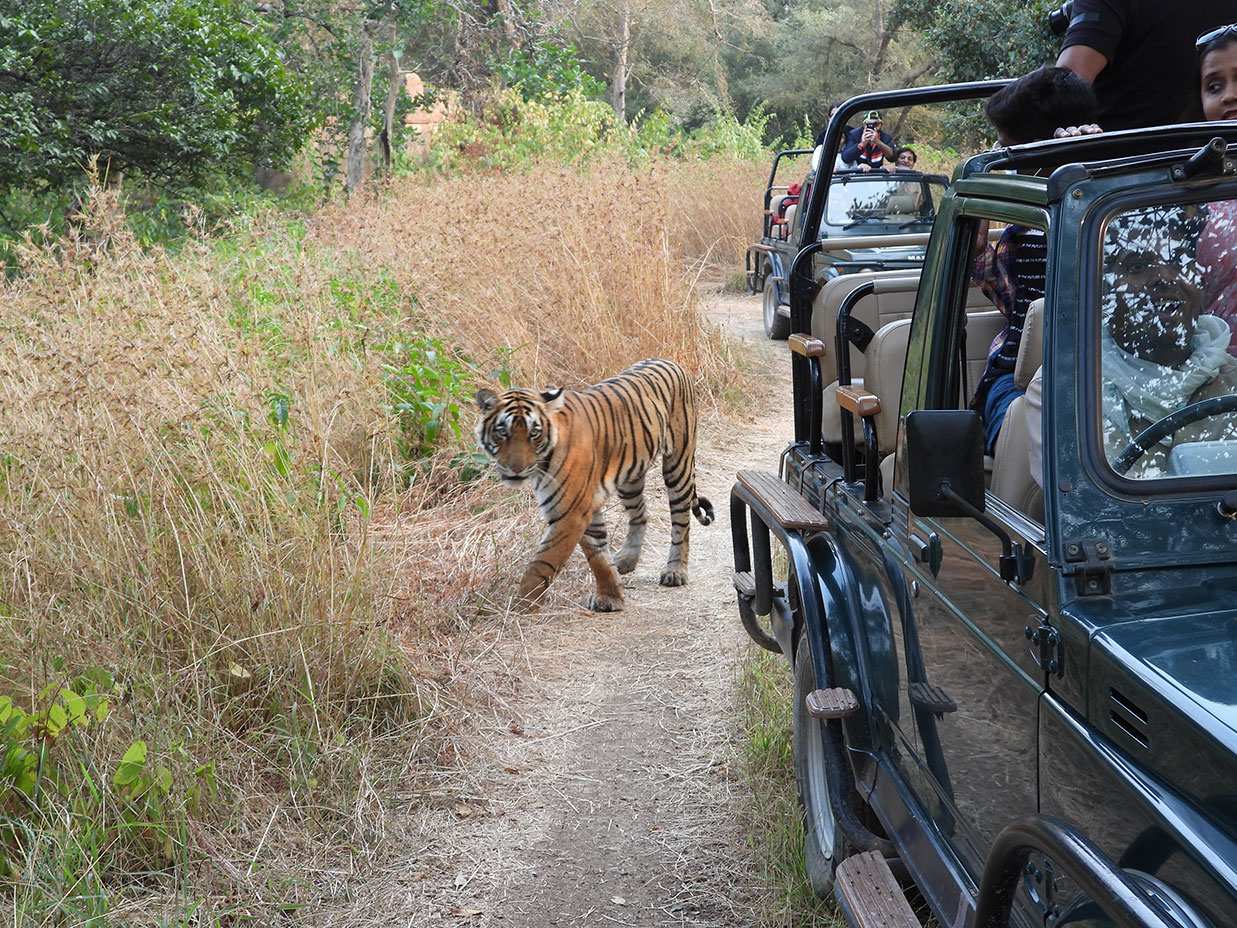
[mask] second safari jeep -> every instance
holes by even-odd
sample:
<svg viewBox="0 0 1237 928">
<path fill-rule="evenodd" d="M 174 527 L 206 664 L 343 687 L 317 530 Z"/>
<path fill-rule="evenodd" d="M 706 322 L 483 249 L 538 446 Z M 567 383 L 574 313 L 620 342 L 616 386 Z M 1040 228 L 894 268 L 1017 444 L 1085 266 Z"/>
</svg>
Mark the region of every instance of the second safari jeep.
<svg viewBox="0 0 1237 928">
<path fill-rule="evenodd" d="M 794 668 L 794 759 L 805 810 L 807 870 L 817 891 L 834 891 L 851 926 L 981 926 L 1219 928 L 1237 925 L 1237 359 L 1232 355 L 1237 304 L 1237 124 L 1199 124 L 1117 133 L 990 152 L 967 161 L 940 204 L 921 276 L 858 275 L 841 294 L 812 281 L 810 246 L 790 267 L 795 437 L 775 473 L 741 472 L 731 495 L 737 592 L 742 622 L 760 645 L 784 654 Z M 993 455 L 986 456 L 982 423 L 969 402 L 1003 318 L 973 285 L 977 251 L 1011 223 L 1047 244 L 1045 295 L 1028 312 L 1013 379 L 1028 394 L 1011 405 Z M 868 95 L 847 102 L 830 126 L 828 152 L 848 116 L 862 110 L 988 95 L 1001 84 L 989 83 Z M 804 206 L 804 241 L 814 242 L 825 199 L 825 183 Z M 911 290 L 914 317 L 882 319 L 881 299 Z M 771 573 L 771 535 L 787 550 L 790 572 L 784 586 Z"/>
</svg>

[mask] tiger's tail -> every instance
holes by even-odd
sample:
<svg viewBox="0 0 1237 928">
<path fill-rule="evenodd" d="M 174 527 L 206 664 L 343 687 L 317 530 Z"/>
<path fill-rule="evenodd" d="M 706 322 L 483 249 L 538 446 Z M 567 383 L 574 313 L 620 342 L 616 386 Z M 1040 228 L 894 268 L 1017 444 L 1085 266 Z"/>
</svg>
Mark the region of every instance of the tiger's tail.
<svg viewBox="0 0 1237 928">
<path fill-rule="evenodd" d="M 713 505 L 707 498 L 696 495 L 691 510 L 700 524 L 707 526 L 713 522 L 715 517 Z"/>
</svg>

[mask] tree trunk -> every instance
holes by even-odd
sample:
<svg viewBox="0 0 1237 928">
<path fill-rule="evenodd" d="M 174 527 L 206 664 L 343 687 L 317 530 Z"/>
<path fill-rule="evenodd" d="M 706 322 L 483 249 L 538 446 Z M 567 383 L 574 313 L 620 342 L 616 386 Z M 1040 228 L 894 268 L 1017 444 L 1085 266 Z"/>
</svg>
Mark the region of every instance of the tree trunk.
<svg viewBox="0 0 1237 928">
<path fill-rule="evenodd" d="M 714 49 L 714 66 L 716 87 L 721 108 L 728 113 L 734 114 L 734 105 L 729 93 L 727 73 L 722 56 L 722 52 L 727 43 L 720 27 L 720 20 L 715 0 L 707 0 L 716 42 Z"/>
<path fill-rule="evenodd" d="M 374 66 L 374 49 L 372 24 L 367 22 L 362 29 L 360 45 L 358 74 L 354 97 L 354 113 L 348 136 L 345 175 L 345 192 L 350 196 L 360 184 L 364 168 L 365 134 L 369 122 Z"/>
<path fill-rule="evenodd" d="M 498 0 L 498 6 L 503 27 L 506 38 L 512 48 L 518 48 L 520 44 L 517 29 L 516 14 L 511 0 Z"/>
<path fill-rule="evenodd" d="M 387 60 L 388 74 L 388 83 L 384 109 L 383 129 L 380 138 L 384 169 L 389 172 L 393 167 L 394 126 L 395 111 L 401 87 L 401 74 L 398 53 L 395 45 L 397 36 L 396 25 L 393 20 L 387 23 L 387 39 L 391 46 Z"/>
<path fill-rule="evenodd" d="M 880 0 L 876 0 L 873 4 L 874 10 L 874 48 L 869 58 L 868 89 L 875 88 L 883 70 L 890 43 L 893 39 L 896 30 L 887 28 L 884 8 Z"/>
<path fill-rule="evenodd" d="M 618 117 L 625 125 L 626 121 L 626 86 L 629 74 L 628 58 L 630 46 L 630 30 L 631 10 L 629 2 L 625 2 L 621 11 L 620 33 L 617 48 L 617 55 L 611 82 L 611 102 Z"/>
</svg>

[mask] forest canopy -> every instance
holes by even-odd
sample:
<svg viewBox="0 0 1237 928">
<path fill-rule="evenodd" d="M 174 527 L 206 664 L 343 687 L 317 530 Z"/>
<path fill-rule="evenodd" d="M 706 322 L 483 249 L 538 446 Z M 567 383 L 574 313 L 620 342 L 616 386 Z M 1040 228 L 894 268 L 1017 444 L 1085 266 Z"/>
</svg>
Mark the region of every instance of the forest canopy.
<svg viewBox="0 0 1237 928">
<path fill-rule="evenodd" d="M 511 90 L 528 100 L 550 101 L 568 96 L 609 106 L 616 125 L 654 124 L 669 132 L 691 132 L 723 118 L 755 129 L 766 143 L 810 137 L 823 123 L 832 102 L 866 90 L 1021 73 L 1054 57 L 1045 0 L 596 0 L 0 0 L 0 196 L 72 188 L 95 158 L 102 172 L 129 172 L 158 188 L 200 183 L 213 176 L 249 176 L 257 166 L 282 167 L 313 142 L 319 179 L 352 189 L 361 181 L 360 161 L 368 155 L 389 168 L 403 144 L 404 113 L 446 93 L 476 119 L 487 119 L 487 105 Z M 418 72 L 430 88 L 421 99 L 409 100 L 401 75 Z"/>
</svg>

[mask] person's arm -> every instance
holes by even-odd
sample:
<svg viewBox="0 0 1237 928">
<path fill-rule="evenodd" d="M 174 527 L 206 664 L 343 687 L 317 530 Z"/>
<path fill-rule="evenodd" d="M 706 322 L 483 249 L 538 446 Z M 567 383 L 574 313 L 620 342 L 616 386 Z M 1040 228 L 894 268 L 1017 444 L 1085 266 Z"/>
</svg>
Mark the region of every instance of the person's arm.
<svg viewBox="0 0 1237 928">
<path fill-rule="evenodd" d="M 1033 376 L 1024 395 L 1024 401 L 1026 413 L 1026 421 L 1029 433 L 1028 450 L 1030 473 L 1036 484 L 1043 490 L 1044 485 L 1043 468 L 1043 445 L 1042 438 L 1043 422 L 1042 399 L 1042 365 Z"/>
<path fill-rule="evenodd" d="M 896 161 L 895 150 L 892 137 L 888 134 L 881 131 L 877 137 L 877 143 L 883 153 L 885 160 L 891 161 Z"/>
<path fill-rule="evenodd" d="M 1089 46 L 1083 45 L 1075 45 L 1065 48 L 1060 54 L 1056 63 L 1057 67 L 1068 69 L 1080 78 L 1088 83 L 1093 83 L 1097 76 L 1107 67 L 1109 60 L 1103 53 Z"/>
<path fill-rule="evenodd" d="M 972 248 L 974 256 L 972 267 L 972 284 L 981 287 L 993 278 L 993 265 L 995 257 L 995 252 L 988 241 L 988 236 L 990 225 L 988 220 L 980 220 Z"/>
<path fill-rule="evenodd" d="M 860 157 L 859 142 L 861 135 L 861 130 L 853 130 L 847 137 L 845 146 L 842 150 L 840 156 L 849 165 L 853 165 Z"/>
<path fill-rule="evenodd" d="M 1073 72 L 1084 81 L 1092 83 L 1113 59 L 1128 25 L 1130 6 L 1128 0 L 1074 0 L 1072 16 L 1056 65 Z"/>
</svg>

